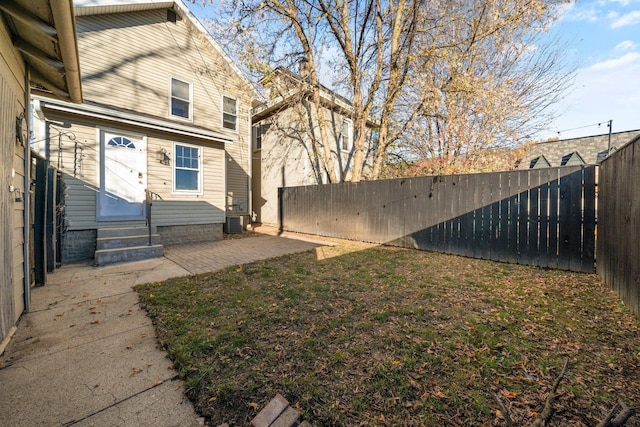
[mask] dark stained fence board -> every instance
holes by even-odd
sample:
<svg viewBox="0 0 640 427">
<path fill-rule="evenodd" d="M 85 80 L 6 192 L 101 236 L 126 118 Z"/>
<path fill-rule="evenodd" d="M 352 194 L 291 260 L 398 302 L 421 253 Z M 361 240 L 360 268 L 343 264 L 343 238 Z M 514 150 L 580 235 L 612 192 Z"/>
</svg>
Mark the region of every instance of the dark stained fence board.
<svg viewBox="0 0 640 427">
<path fill-rule="evenodd" d="M 554 269 L 558 267 L 558 249 L 559 227 L 559 177 L 558 179 L 559 169 L 550 169 L 549 186 L 548 222 L 548 249 L 547 266 Z"/>
<path fill-rule="evenodd" d="M 586 168 L 583 175 L 584 181 L 583 185 L 584 189 L 583 197 L 584 205 L 583 232 L 582 265 L 582 271 L 588 273 L 593 273 L 595 270 L 595 230 L 596 226 L 595 222 L 596 178 L 596 168 Z"/>
<path fill-rule="evenodd" d="M 489 239 L 491 252 L 488 257 L 490 259 L 501 260 L 501 253 L 499 244 L 500 220 L 500 207 L 501 181 L 502 173 L 497 173 L 495 174 L 490 174 L 489 176 L 491 196 L 490 203 L 490 234 Z"/>
<path fill-rule="evenodd" d="M 590 235 L 595 228 L 595 200 L 586 200 L 594 195 L 594 190 L 587 191 L 594 168 L 571 167 L 453 176 L 437 176 L 315 186 L 284 188 L 281 197 L 283 224 L 285 230 L 444 252 L 494 260 L 591 272 L 593 239 Z M 561 240 L 570 234 L 574 238 Z M 583 201 L 583 174 L 585 188 Z"/>
<path fill-rule="evenodd" d="M 571 203 L 571 189 L 569 185 L 571 182 L 569 175 L 566 175 L 559 178 L 559 213 L 558 222 L 559 226 L 558 233 L 558 268 L 564 270 L 568 270 L 570 266 L 570 252 L 569 248 L 570 242 L 570 227 L 571 217 L 570 213 Z"/>
<path fill-rule="evenodd" d="M 550 263 L 549 259 L 553 256 L 550 252 L 549 244 L 550 224 L 550 189 L 552 180 L 552 176 L 549 169 L 545 169 L 540 171 L 542 172 L 540 191 L 540 223 L 539 246 L 540 247 L 539 262 L 539 267 L 549 267 Z"/>
<path fill-rule="evenodd" d="M 597 258 L 597 272 L 604 280 L 607 286 L 614 290 L 633 313 L 640 316 L 640 245 L 638 241 L 640 237 L 640 138 L 636 138 L 604 160 L 600 169 L 598 179 Z"/>
<path fill-rule="evenodd" d="M 501 174 L 500 179 L 500 189 L 501 187 L 500 199 L 498 203 L 499 209 L 498 227 L 499 233 L 497 244 L 497 255 L 496 257 L 498 261 L 507 262 L 509 261 L 509 204 L 510 200 L 508 188 L 509 188 L 510 173 L 506 172 Z"/>
<path fill-rule="evenodd" d="M 533 264 L 532 260 L 529 257 L 528 229 L 529 215 L 529 209 L 528 205 L 529 201 L 529 171 L 524 171 L 519 174 L 519 190 L 520 188 L 518 204 L 519 211 L 518 218 L 518 262 L 522 264 Z"/>
<path fill-rule="evenodd" d="M 570 183 L 570 205 L 568 214 L 570 218 L 569 231 L 569 260 L 570 264 L 568 269 L 574 271 L 582 271 L 582 243 L 583 237 L 582 233 L 583 229 L 582 224 L 583 215 L 582 210 L 582 202 L 583 168 L 569 175 Z"/>
<path fill-rule="evenodd" d="M 509 175 L 509 180 L 508 182 L 510 190 L 510 196 L 508 200 L 508 252 L 507 261 L 511 263 L 517 263 L 518 259 L 518 224 L 519 206 L 518 202 L 519 198 L 518 191 L 519 193 L 519 176 L 518 172 L 511 172 Z"/>
<path fill-rule="evenodd" d="M 534 170 L 536 169 L 530 171 L 529 182 L 529 209 L 528 207 L 529 216 L 527 226 L 528 254 L 531 263 L 535 265 L 539 265 L 539 248 L 538 244 L 539 230 L 539 202 L 540 180 L 540 170 Z"/>
</svg>

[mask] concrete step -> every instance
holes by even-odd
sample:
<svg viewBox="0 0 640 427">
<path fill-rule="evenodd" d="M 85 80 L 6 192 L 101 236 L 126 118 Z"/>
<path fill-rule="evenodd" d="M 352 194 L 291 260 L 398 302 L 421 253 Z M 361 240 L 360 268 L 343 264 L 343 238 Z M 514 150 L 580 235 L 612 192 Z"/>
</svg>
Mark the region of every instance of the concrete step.
<svg viewBox="0 0 640 427">
<path fill-rule="evenodd" d="M 150 246 L 146 245 L 144 246 L 137 246 L 124 248 L 102 249 L 96 251 L 94 260 L 96 265 L 100 266 L 122 262 L 136 261 L 141 260 L 154 258 L 163 256 L 163 245 L 154 245 Z"/>
<path fill-rule="evenodd" d="M 144 234 L 142 235 L 137 235 L 113 237 L 105 237 L 97 238 L 96 243 L 96 250 L 142 246 L 149 245 L 149 234 Z M 160 236 L 157 234 L 152 234 L 151 239 L 152 246 L 160 243 Z"/>
<path fill-rule="evenodd" d="M 110 228 L 102 228 L 97 230 L 97 238 L 123 237 L 127 236 L 131 236 L 148 235 L 149 230 L 147 226 L 142 226 L 138 227 L 132 227 Z M 157 228 L 154 226 L 152 226 L 152 234 L 157 234 Z"/>
</svg>

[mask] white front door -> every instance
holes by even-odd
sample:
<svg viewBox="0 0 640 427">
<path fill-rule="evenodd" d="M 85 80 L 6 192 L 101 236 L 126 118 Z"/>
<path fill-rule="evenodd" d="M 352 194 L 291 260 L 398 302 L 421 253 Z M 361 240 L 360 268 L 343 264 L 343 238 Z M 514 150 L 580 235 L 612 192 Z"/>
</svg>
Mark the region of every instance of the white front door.
<svg viewBox="0 0 640 427">
<path fill-rule="evenodd" d="M 145 192 L 147 180 L 146 173 L 147 158 L 146 139 L 142 137 L 106 131 L 101 131 L 100 146 L 100 189 L 98 205 L 98 220 L 137 220 L 145 218 Z"/>
</svg>

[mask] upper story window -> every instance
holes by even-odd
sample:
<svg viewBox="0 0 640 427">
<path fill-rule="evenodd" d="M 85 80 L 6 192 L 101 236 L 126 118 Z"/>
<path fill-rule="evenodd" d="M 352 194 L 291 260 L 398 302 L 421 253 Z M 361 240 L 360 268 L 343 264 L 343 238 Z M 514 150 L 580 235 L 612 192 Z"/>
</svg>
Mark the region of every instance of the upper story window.
<svg viewBox="0 0 640 427">
<path fill-rule="evenodd" d="M 223 96 L 223 117 L 222 124 L 223 128 L 232 130 L 237 131 L 237 100 L 234 98 Z"/>
<path fill-rule="evenodd" d="M 351 132 L 350 134 L 351 121 L 347 119 L 343 119 L 340 140 L 341 150 L 350 150 L 351 146 Z"/>
<path fill-rule="evenodd" d="M 254 146 L 254 150 L 258 150 L 262 149 L 263 145 L 264 136 L 270 127 L 270 123 L 261 123 L 254 126 L 253 128 Z"/>
<path fill-rule="evenodd" d="M 174 146 L 174 158 L 173 167 L 174 171 L 173 190 L 178 193 L 201 193 L 202 172 L 201 151 L 201 147 L 191 146 L 175 143 Z"/>
<path fill-rule="evenodd" d="M 171 116 L 183 118 L 187 119 L 191 119 L 192 107 L 192 87 L 191 83 L 172 78 L 170 80 L 170 112 Z"/>
</svg>

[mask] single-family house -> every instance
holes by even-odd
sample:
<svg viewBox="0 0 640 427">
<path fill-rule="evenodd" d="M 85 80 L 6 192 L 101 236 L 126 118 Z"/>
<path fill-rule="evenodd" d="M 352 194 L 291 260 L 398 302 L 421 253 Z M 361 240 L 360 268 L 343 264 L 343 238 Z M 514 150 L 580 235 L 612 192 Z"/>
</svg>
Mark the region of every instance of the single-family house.
<svg viewBox="0 0 640 427">
<path fill-rule="evenodd" d="M 598 164 L 610 153 L 640 134 L 640 129 L 620 132 L 608 133 L 591 136 L 558 140 L 552 140 L 535 144 L 529 148 L 519 165 L 518 169 L 534 169 L 563 166 L 571 166 L 587 164 Z"/>
<path fill-rule="evenodd" d="M 30 288 L 34 283 L 33 266 L 40 251 L 33 248 L 43 246 L 33 236 L 33 183 L 30 138 L 29 102 L 31 90 L 45 98 L 56 97 L 71 102 L 82 102 L 82 97 L 72 4 L 71 0 L 16 0 L 0 2 L 0 252 L 2 256 L 0 267 L 0 354 L 15 328 L 15 324 L 22 312 L 29 309 Z"/>
<path fill-rule="evenodd" d="M 39 125 L 36 139 L 43 141 L 39 149 L 61 173 L 64 189 L 61 246 L 63 262 L 94 258 L 97 264 L 161 255 L 163 245 L 221 239 L 225 224 L 242 225 L 250 215 L 251 110 L 256 93 L 253 85 L 181 0 L 75 0 L 75 14 L 84 102 L 79 105 L 35 97 L 34 108 Z"/>
<path fill-rule="evenodd" d="M 254 218 L 257 222 L 275 225 L 279 224 L 278 188 L 297 186 L 325 184 L 329 182 L 324 151 L 320 134 L 318 113 L 311 100 L 311 90 L 306 63 L 302 61 L 298 74 L 282 67 L 277 68 L 259 82 L 264 87 L 267 94 L 267 101 L 253 109 L 253 138 L 252 185 Z M 353 106 L 348 99 L 323 86 L 320 92 L 320 97 L 333 165 L 342 181 L 349 181 L 353 170 L 354 139 Z M 371 140 L 376 123 L 371 119 L 367 124 L 365 158 L 370 159 Z"/>
</svg>

